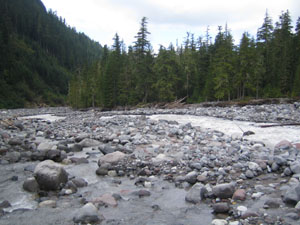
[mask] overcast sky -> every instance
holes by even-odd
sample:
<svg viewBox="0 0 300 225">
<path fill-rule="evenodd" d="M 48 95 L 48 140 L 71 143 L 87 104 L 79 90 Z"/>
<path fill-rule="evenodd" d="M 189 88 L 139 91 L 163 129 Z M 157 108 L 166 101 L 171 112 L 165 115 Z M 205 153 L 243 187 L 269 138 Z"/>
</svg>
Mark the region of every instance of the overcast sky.
<svg viewBox="0 0 300 225">
<path fill-rule="evenodd" d="M 292 25 L 295 26 L 297 19 L 300 15 L 300 0 L 42 0 L 47 9 L 51 9 L 57 12 L 57 15 L 65 18 L 68 25 L 75 27 L 77 31 L 83 32 L 91 38 L 103 45 L 111 46 L 114 43 L 112 39 L 117 32 L 127 46 L 132 44 L 134 37 L 139 30 L 141 18 L 145 16 L 148 18 L 148 29 L 151 34 L 149 38 L 154 49 L 158 49 L 160 43 L 167 48 L 171 41 L 175 46 L 177 38 L 180 45 L 182 43 L 187 32 L 194 33 L 195 37 L 204 36 L 208 25 L 212 36 L 214 40 L 219 25 L 224 27 L 226 22 L 233 35 L 236 45 L 240 40 L 243 32 L 248 31 L 252 36 L 256 36 L 257 29 L 262 25 L 266 10 L 266 8 L 274 23 L 279 20 L 279 16 L 282 11 L 289 10 L 292 20 Z"/>
</svg>

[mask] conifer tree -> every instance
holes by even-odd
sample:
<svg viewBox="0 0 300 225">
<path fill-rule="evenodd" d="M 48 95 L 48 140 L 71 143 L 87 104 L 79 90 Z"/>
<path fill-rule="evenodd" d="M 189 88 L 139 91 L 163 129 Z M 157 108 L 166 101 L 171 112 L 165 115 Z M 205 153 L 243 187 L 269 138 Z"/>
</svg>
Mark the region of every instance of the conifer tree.
<svg viewBox="0 0 300 225">
<path fill-rule="evenodd" d="M 152 69 L 153 59 L 152 51 L 150 42 L 147 38 L 150 33 L 147 28 L 147 18 L 143 17 L 141 21 L 141 26 L 139 31 L 135 37 L 136 41 L 134 42 L 135 62 L 135 70 L 134 72 L 136 77 L 137 85 L 137 92 L 139 96 L 139 101 L 146 103 L 151 99 L 151 88 L 153 80 L 153 73 Z"/>
<path fill-rule="evenodd" d="M 273 80 L 277 81 L 277 84 L 275 84 L 279 89 L 281 94 L 286 95 L 291 94 L 293 77 L 292 62 L 293 61 L 292 56 L 293 56 L 292 51 L 293 38 L 292 31 L 291 19 L 288 11 L 281 13 L 279 18 L 279 22 L 277 22 L 274 32 L 274 42 L 273 44 L 275 57 L 274 60 L 274 66 L 275 70 L 273 76 Z"/>
<path fill-rule="evenodd" d="M 104 106 L 110 108 L 112 108 L 118 105 L 119 91 L 119 84 L 118 84 L 120 76 L 122 70 L 121 49 L 121 45 L 120 40 L 118 34 L 115 34 L 114 41 L 113 49 L 109 54 L 104 77 Z"/>
<path fill-rule="evenodd" d="M 294 39 L 293 46 L 294 51 L 293 70 L 294 77 L 293 78 L 293 87 L 292 96 L 296 97 L 300 97 L 300 17 L 298 17 L 298 20 L 297 20 Z"/>
</svg>

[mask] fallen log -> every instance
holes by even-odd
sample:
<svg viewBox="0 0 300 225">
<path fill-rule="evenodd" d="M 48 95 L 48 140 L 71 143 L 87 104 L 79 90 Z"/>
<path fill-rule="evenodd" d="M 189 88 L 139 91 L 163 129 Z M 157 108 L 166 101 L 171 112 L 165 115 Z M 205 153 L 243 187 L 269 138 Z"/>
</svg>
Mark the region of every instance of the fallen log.
<svg viewBox="0 0 300 225">
<path fill-rule="evenodd" d="M 264 128 L 275 127 L 281 126 L 279 127 L 284 126 L 300 126 L 300 123 L 288 123 L 284 124 L 277 124 L 265 125 L 261 125 L 260 128 Z"/>
<path fill-rule="evenodd" d="M 169 109 L 176 108 L 183 106 L 185 103 L 183 102 L 187 97 L 186 95 L 186 97 L 176 100 L 173 102 L 165 104 L 164 107 L 165 108 Z"/>
</svg>

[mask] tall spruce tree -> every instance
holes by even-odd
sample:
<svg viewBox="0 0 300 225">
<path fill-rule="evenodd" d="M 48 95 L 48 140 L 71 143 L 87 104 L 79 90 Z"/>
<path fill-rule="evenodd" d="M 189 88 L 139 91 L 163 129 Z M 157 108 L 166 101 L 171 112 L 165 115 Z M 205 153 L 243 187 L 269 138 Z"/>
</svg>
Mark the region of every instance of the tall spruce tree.
<svg viewBox="0 0 300 225">
<path fill-rule="evenodd" d="M 121 48 L 121 43 L 118 34 L 115 34 L 113 48 L 108 57 L 104 79 L 105 86 L 104 87 L 104 106 L 110 108 L 112 108 L 118 105 L 119 91 L 119 80 L 122 69 L 122 65 Z"/>
<path fill-rule="evenodd" d="M 147 103 L 151 98 L 151 88 L 153 80 L 153 73 L 152 68 L 153 60 L 152 49 L 149 39 L 148 41 L 148 36 L 150 33 L 147 28 L 147 17 L 142 17 L 140 29 L 136 36 L 135 35 L 136 41 L 134 42 L 135 62 L 135 71 L 134 71 L 137 81 L 137 89 L 138 97 L 140 102 Z"/>
<path fill-rule="evenodd" d="M 215 96 L 218 100 L 223 100 L 226 96 L 229 101 L 231 98 L 232 86 L 232 82 L 235 71 L 234 69 L 235 67 L 234 62 L 235 64 L 235 59 L 233 49 L 233 40 L 231 35 L 226 26 L 225 32 L 222 31 L 222 27 L 219 27 L 219 32 L 216 37 L 215 46 L 215 52 L 213 57 L 212 66 L 212 72 L 214 84 Z"/>
<path fill-rule="evenodd" d="M 292 56 L 293 38 L 291 20 L 290 16 L 289 11 L 286 11 L 281 14 L 279 18 L 279 22 L 277 22 L 274 32 L 274 55 L 275 53 L 274 64 L 275 70 L 273 76 L 273 80 L 276 80 L 277 82 L 276 86 L 280 89 L 280 93 L 284 95 L 290 95 L 292 88 L 293 77 L 292 62 L 293 61 Z"/>
<path fill-rule="evenodd" d="M 156 74 L 157 79 L 156 83 L 152 86 L 155 88 L 157 96 L 157 100 L 161 102 L 168 102 L 173 101 L 178 98 L 177 85 L 179 78 L 180 74 L 180 67 L 179 62 L 177 59 L 174 47 L 171 44 L 168 50 L 161 46 L 157 57 L 155 61 L 154 70 Z"/>
<path fill-rule="evenodd" d="M 293 82 L 293 87 L 292 96 L 296 97 L 300 97 L 300 17 L 298 17 L 298 20 L 297 20 L 294 38 L 293 45 L 294 52 L 293 69 L 293 75 L 294 73 Z"/>
<path fill-rule="evenodd" d="M 276 80 L 272 78 L 275 70 L 274 57 L 275 59 L 273 44 L 273 32 L 274 28 L 273 25 L 272 20 L 269 16 L 268 11 L 266 11 L 265 17 L 263 22 L 262 27 L 259 28 L 257 34 L 257 44 L 258 50 L 263 57 L 264 75 L 263 73 L 262 80 L 262 85 L 264 88 L 264 96 L 266 97 L 271 96 L 277 93 L 278 92 Z"/>
</svg>

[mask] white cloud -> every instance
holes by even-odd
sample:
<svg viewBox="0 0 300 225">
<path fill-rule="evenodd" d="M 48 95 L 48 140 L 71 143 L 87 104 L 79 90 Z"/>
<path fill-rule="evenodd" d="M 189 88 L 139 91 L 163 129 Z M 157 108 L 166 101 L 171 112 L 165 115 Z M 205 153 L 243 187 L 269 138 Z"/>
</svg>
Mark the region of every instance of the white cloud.
<svg viewBox="0 0 300 225">
<path fill-rule="evenodd" d="M 127 45 L 131 45 L 138 30 L 140 21 L 143 16 L 149 17 L 149 30 L 151 33 L 150 40 L 156 50 L 160 43 L 167 47 L 171 41 L 174 45 L 177 38 L 180 44 L 188 31 L 195 34 L 196 37 L 205 35 L 206 27 L 210 25 L 210 31 L 212 36 L 216 35 L 218 25 L 224 26 L 226 22 L 231 30 L 237 43 L 238 43 L 244 31 L 248 31 L 251 35 L 255 36 L 258 28 L 262 25 L 266 9 L 268 9 L 269 15 L 273 18 L 273 22 L 278 21 L 278 17 L 282 11 L 289 9 L 294 23 L 300 14 L 299 5 L 297 8 L 298 0 L 211 0 L 84 0 L 42 0 L 47 8 L 51 8 L 58 13 L 59 16 L 66 18 L 67 23 L 104 45 L 105 44 L 111 45 L 113 36 L 117 32 Z"/>
</svg>

